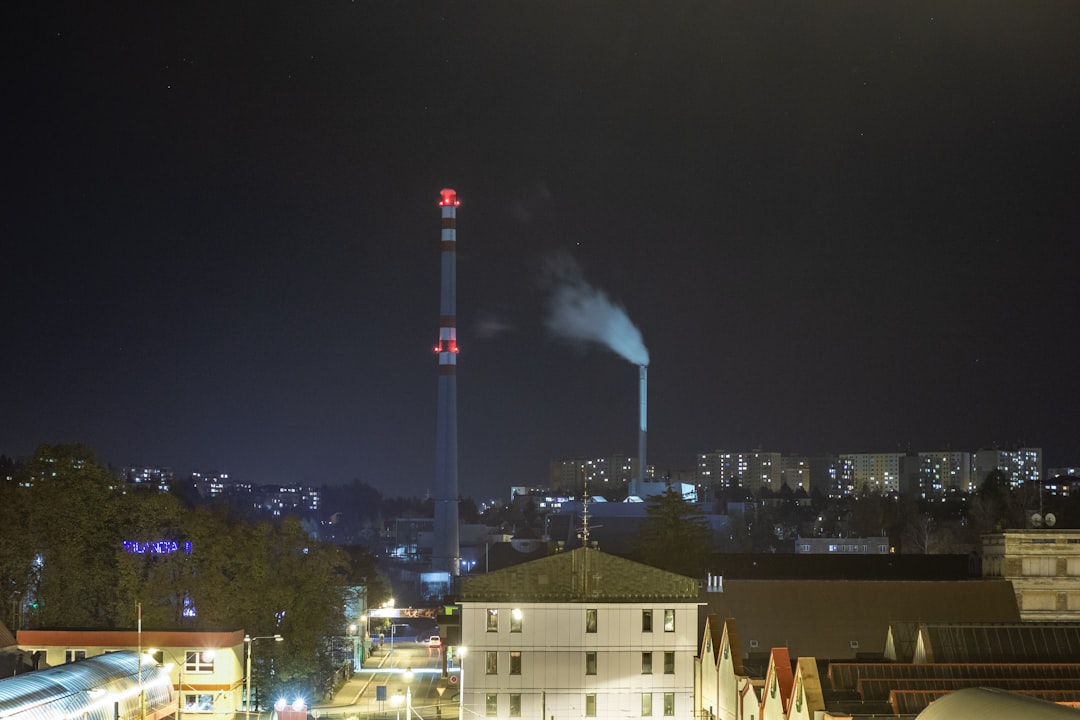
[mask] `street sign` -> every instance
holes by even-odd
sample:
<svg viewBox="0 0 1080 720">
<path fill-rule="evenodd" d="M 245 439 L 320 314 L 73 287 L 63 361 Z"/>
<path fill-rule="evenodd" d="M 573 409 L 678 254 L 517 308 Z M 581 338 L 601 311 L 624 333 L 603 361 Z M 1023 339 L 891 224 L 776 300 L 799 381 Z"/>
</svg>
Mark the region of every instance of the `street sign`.
<svg viewBox="0 0 1080 720">
<path fill-rule="evenodd" d="M 377 685 L 376 688 L 376 700 L 380 702 L 385 702 L 387 699 L 387 686 L 383 685 Z"/>
<path fill-rule="evenodd" d="M 449 682 L 452 684 L 457 684 L 459 679 L 457 675 L 453 675 L 449 677 Z"/>
</svg>

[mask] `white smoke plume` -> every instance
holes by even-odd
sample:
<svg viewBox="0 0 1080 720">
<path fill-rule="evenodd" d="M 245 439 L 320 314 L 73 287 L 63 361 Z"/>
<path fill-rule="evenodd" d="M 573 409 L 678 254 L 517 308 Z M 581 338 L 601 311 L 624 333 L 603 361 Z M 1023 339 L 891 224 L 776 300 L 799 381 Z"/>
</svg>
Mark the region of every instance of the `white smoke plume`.
<svg viewBox="0 0 1080 720">
<path fill-rule="evenodd" d="M 549 276 L 553 282 L 553 287 L 546 324 L 549 331 L 555 335 L 572 341 L 600 344 L 635 365 L 649 365 L 649 353 L 644 344 L 641 332 L 630 320 L 622 306 L 612 301 L 605 292 L 591 286 L 586 282 L 579 266 L 568 255 L 552 261 L 549 265 Z"/>
</svg>

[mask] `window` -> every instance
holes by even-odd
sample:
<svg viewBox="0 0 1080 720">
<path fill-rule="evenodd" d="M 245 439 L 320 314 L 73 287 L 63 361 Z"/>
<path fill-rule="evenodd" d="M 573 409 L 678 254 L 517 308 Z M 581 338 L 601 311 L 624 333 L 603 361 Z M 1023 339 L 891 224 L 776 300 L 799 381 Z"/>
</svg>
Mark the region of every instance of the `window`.
<svg viewBox="0 0 1080 720">
<path fill-rule="evenodd" d="M 585 675 L 597 675 L 597 653 L 591 651 L 585 653 Z"/>
<path fill-rule="evenodd" d="M 586 633 L 597 633 L 597 609 L 586 609 Z"/>
<path fill-rule="evenodd" d="M 664 709 L 664 716 L 675 716 L 675 694 L 670 692 L 667 693 L 664 693 L 663 699 Z"/>
<path fill-rule="evenodd" d="M 509 674 L 514 675 L 521 675 L 521 651 L 511 651 L 509 655 Z"/>
<path fill-rule="evenodd" d="M 596 693 L 585 694 L 585 717 L 596 717 L 597 712 L 596 705 Z"/>
<path fill-rule="evenodd" d="M 498 651 L 486 651 L 486 674 L 490 675 L 494 675 L 498 674 Z"/>
<path fill-rule="evenodd" d="M 509 695 L 509 717 L 521 717 L 521 694 L 517 693 Z"/>
<path fill-rule="evenodd" d="M 642 674 L 652 674 L 652 652 L 642 652 L 641 670 Z"/>
<path fill-rule="evenodd" d="M 664 632 L 675 632 L 675 609 L 664 609 Z"/>
<path fill-rule="evenodd" d="M 85 659 L 86 655 L 86 651 L 82 650 L 68 649 L 65 654 L 65 662 L 68 663 L 80 660 Z"/>
<path fill-rule="evenodd" d="M 205 694 L 185 693 L 183 696 L 184 710 L 190 712 L 214 712 L 214 694 Z"/>
<path fill-rule="evenodd" d="M 652 633 L 653 629 L 653 614 L 651 609 L 642 610 L 642 632 Z"/>
<path fill-rule="evenodd" d="M 498 713 L 498 696 L 494 693 L 487 693 L 485 697 L 485 715 L 489 717 L 497 717 Z"/>
<path fill-rule="evenodd" d="M 522 633 L 522 619 L 523 615 L 521 609 L 516 608 L 511 611 L 510 628 L 510 633 Z"/>
<path fill-rule="evenodd" d="M 664 674 L 675 674 L 675 655 L 674 651 L 666 651 L 664 654 Z"/>
<path fill-rule="evenodd" d="M 184 672 L 197 673 L 212 673 L 214 670 L 214 653 L 210 651 L 187 651 L 185 656 L 186 658 Z"/>
<path fill-rule="evenodd" d="M 652 716 L 652 707 L 653 703 L 652 698 L 652 693 L 642 693 L 641 698 L 641 716 Z"/>
<path fill-rule="evenodd" d="M 487 632 L 498 632 L 498 609 L 487 609 L 487 622 L 486 626 Z"/>
</svg>

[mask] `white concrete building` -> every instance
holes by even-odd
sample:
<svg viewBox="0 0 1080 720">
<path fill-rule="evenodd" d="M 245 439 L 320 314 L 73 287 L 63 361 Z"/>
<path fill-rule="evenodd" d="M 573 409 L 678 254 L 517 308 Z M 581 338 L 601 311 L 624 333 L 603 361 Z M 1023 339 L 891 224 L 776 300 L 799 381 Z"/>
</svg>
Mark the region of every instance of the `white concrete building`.
<svg viewBox="0 0 1080 720">
<path fill-rule="evenodd" d="M 525 717 L 564 720 L 583 718 L 618 719 L 652 717 L 693 718 L 695 657 L 698 649 L 698 581 L 605 553 L 593 548 L 580 548 L 483 575 L 462 579 L 462 645 L 468 649 L 462 660 L 463 717 Z"/>
</svg>

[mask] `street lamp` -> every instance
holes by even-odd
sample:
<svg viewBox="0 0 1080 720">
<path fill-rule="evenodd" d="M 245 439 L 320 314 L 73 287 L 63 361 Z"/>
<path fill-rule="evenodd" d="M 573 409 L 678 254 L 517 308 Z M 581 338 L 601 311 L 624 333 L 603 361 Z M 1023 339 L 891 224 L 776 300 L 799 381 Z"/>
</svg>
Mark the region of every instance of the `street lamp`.
<svg viewBox="0 0 1080 720">
<path fill-rule="evenodd" d="M 463 715 L 464 681 L 464 659 L 467 654 L 467 647 L 461 646 L 457 650 L 459 669 L 459 720 L 463 719 Z"/>
<path fill-rule="evenodd" d="M 412 711 L 411 700 L 411 683 L 413 679 L 413 672 L 409 666 L 405 672 L 403 678 L 406 685 L 406 720 L 411 720 Z"/>
<path fill-rule="evenodd" d="M 360 639 L 360 667 L 355 668 L 358 670 L 364 669 L 364 658 L 367 657 L 367 644 L 373 638 L 367 625 L 367 615 L 360 615 L 360 622 L 364 623 L 364 635 Z"/>
<path fill-rule="evenodd" d="M 393 657 L 394 649 L 394 643 L 395 631 L 396 627 L 407 627 L 408 625 L 404 623 L 396 624 L 391 622 L 391 646 L 389 654 Z"/>
<path fill-rule="evenodd" d="M 253 649 L 253 645 L 255 641 L 265 639 L 271 639 L 277 642 L 283 641 L 283 637 L 279 633 L 272 636 L 265 636 L 253 637 L 245 635 L 244 641 L 247 646 L 245 676 L 245 708 L 246 716 L 250 719 L 251 693 L 251 661 Z"/>
<path fill-rule="evenodd" d="M 166 670 L 171 670 L 172 665 L 176 665 L 178 671 L 177 694 L 177 705 L 176 720 L 182 720 L 182 714 L 184 705 L 183 698 L 183 692 L 184 688 L 183 677 L 185 666 L 187 663 L 187 655 L 185 651 L 185 661 L 179 661 L 176 656 L 170 651 L 157 648 L 149 648 L 144 652 L 156 661 L 158 660 L 154 656 L 158 653 L 162 653 L 162 660 L 167 655 L 173 662 L 165 666 Z M 215 654 L 214 650 L 208 650 L 196 651 L 197 655 L 207 662 L 212 661 Z"/>
</svg>

